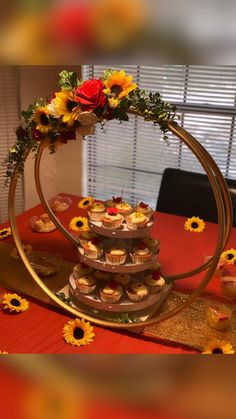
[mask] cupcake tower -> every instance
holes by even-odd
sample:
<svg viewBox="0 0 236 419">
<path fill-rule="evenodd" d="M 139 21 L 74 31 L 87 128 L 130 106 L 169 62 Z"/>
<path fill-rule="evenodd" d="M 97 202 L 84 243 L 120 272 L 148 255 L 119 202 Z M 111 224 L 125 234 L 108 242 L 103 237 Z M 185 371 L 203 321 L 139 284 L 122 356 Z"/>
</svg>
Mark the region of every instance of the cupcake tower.
<svg viewBox="0 0 236 419">
<path fill-rule="evenodd" d="M 118 198 L 103 203 L 95 203 L 88 212 L 90 224 L 90 231 L 81 233 L 79 237 L 79 249 L 80 263 L 74 267 L 71 283 L 72 292 L 76 297 L 92 306 L 94 301 L 101 304 L 101 309 L 114 307 L 125 305 L 124 310 L 135 310 L 139 304 L 140 309 L 155 303 L 159 298 L 161 292 L 165 287 L 165 281 L 161 273 L 157 257 L 159 250 L 159 241 L 150 237 L 150 228 L 153 223 L 153 211 L 148 205 L 141 202 L 137 207 L 133 208 L 127 203 Z"/>
</svg>

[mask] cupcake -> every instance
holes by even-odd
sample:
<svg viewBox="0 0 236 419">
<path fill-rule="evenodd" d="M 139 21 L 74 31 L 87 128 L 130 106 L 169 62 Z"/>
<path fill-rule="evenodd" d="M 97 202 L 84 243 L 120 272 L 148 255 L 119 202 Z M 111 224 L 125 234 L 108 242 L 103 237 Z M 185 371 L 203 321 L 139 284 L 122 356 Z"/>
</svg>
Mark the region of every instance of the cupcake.
<svg viewBox="0 0 236 419">
<path fill-rule="evenodd" d="M 56 227 L 49 217 L 48 214 L 45 213 L 38 217 L 37 218 L 37 219 L 33 221 L 32 226 L 32 228 L 38 232 L 50 232 L 55 230 L 56 228 Z"/>
<path fill-rule="evenodd" d="M 143 214 L 149 219 L 150 219 L 153 213 L 153 211 L 149 206 L 149 205 L 143 202 L 141 202 L 135 207 L 135 211 L 136 211 Z"/>
<path fill-rule="evenodd" d="M 132 211 L 132 207 L 127 203 L 126 202 L 123 202 L 116 204 L 116 208 L 121 215 L 125 216 L 129 215 Z"/>
<path fill-rule="evenodd" d="M 147 296 L 149 292 L 147 288 L 143 283 L 139 282 L 134 282 L 136 283 L 133 283 L 127 287 L 126 292 L 130 300 L 136 302 L 140 301 Z"/>
<path fill-rule="evenodd" d="M 151 294 L 155 294 L 161 291 L 164 285 L 165 285 L 165 281 L 161 274 L 159 270 L 154 270 L 154 271 L 146 276 L 145 275 L 144 281 L 147 286 L 149 286 L 149 289 Z"/>
<path fill-rule="evenodd" d="M 117 281 L 111 280 L 113 281 L 109 281 L 100 291 L 101 300 L 104 302 L 111 303 L 115 303 L 119 301 L 123 293 L 121 285 L 116 282 Z"/>
<path fill-rule="evenodd" d="M 73 276 L 75 279 L 79 278 L 83 275 L 86 275 L 92 272 L 92 268 L 90 267 L 86 264 L 82 262 L 73 267 Z"/>
<path fill-rule="evenodd" d="M 98 259 L 102 256 L 103 250 L 100 245 L 100 240 L 97 238 L 93 238 L 93 239 L 87 242 L 84 246 L 84 255 L 89 258 L 94 259 Z"/>
<path fill-rule="evenodd" d="M 133 251 L 130 255 L 133 263 L 138 264 L 142 264 L 148 262 L 152 257 L 152 253 L 150 249 L 146 246 L 145 242 L 140 242 L 133 250 Z"/>
<path fill-rule="evenodd" d="M 129 284 L 130 280 L 130 275 L 125 273 L 119 273 L 114 275 L 114 279 L 115 281 L 123 286 L 125 286 Z"/>
<path fill-rule="evenodd" d="M 122 197 L 114 197 L 113 195 L 112 200 L 109 200 L 105 201 L 105 206 L 108 207 L 116 207 L 117 204 L 122 202 Z"/>
<path fill-rule="evenodd" d="M 89 231 L 82 231 L 79 235 L 78 239 L 80 244 L 83 248 L 85 244 L 89 241 L 98 236 L 94 233 L 88 230 Z"/>
<path fill-rule="evenodd" d="M 115 247 L 105 252 L 106 261 L 108 264 L 117 265 L 124 264 L 127 256 L 127 253 L 125 249 L 117 247 Z"/>
<path fill-rule="evenodd" d="M 232 310 L 226 305 L 225 304 L 216 301 L 212 302 L 209 302 L 207 309 L 207 324 L 215 329 L 220 330 L 224 329 L 228 327 L 231 321 L 232 314 Z"/>
<path fill-rule="evenodd" d="M 104 215 L 101 220 L 103 226 L 108 229 L 117 229 L 121 226 L 124 219 L 124 217 L 120 214 L 119 214 L 117 209 L 115 208 L 109 207 Z"/>
<path fill-rule="evenodd" d="M 127 225 L 129 230 L 135 230 L 145 228 L 149 220 L 145 215 L 139 212 L 134 212 L 132 213 L 126 217 L 126 219 Z"/>
<path fill-rule="evenodd" d="M 95 270 L 93 275 L 94 277 L 95 278 L 101 280 L 109 280 L 110 274 L 110 273 L 105 271 Z"/>
<path fill-rule="evenodd" d="M 88 294 L 95 290 L 96 286 L 96 283 L 94 278 L 90 275 L 85 275 L 75 280 L 76 288 L 83 294 Z"/>
<path fill-rule="evenodd" d="M 148 237 L 144 239 L 144 242 L 148 248 L 152 251 L 153 254 L 157 254 L 159 253 L 160 241 L 151 237 Z"/>
<path fill-rule="evenodd" d="M 104 204 L 100 203 L 94 203 L 88 212 L 89 218 L 92 221 L 101 221 L 101 220 L 104 215 L 106 211 Z"/>
</svg>

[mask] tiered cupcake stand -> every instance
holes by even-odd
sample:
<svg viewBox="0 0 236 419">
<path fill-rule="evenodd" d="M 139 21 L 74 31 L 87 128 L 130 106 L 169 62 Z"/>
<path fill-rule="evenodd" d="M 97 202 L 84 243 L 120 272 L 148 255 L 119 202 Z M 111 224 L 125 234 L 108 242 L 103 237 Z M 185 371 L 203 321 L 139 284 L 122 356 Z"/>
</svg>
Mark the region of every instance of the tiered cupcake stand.
<svg viewBox="0 0 236 419">
<path fill-rule="evenodd" d="M 95 269 L 110 273 L 109 279 L 112 279 L 113 274 L 122 273 L 130 274 L 130 283 L 135 282 L 143 282 L 145 276 L 158 266 L 157 257 L 159 250 L 159 244 L 156 252 L 149 261 L 141 264 L 133 263 L 129 253 L 135 245 L 135 241 L 146 238 L 150 235 L 150 230 L 154 222 L 152 218 L 146 227 L 142 229 L 132 231 L 127 228 L 126 224 L 122 224 L 121 228 L 116 230 L 110 230 L 102 227 L 101 222 L 94 222 L 90 221 L 90 230 L 98 235 L 103 242 L 104 252 L 101 258 L 95 260 L 87 257 L 84 253 L 84 249 L 81 247 L 78 248 L 79 257 L 80 261 Z M 103 302 L 100 295 L 100 291 L 109 280 L 97 279 L 96 288 L 92 293 L 86 295 L 79 292 L 72 273 L 69 280 L 70 286 L 70 291 L 73 303 L 81 308 L 81 304 L 86 307 L 96 315 L 100 315 L 111 318 L 113 314 L 129 313 L 134 316 L 149 318 L 152 314 L 158 310 L 167 297 L 171 289 L 171 285 L 166 283 L 162 288 L 160 292 L 154 294 L 149 291 L 148 295 L 138 302 L 134 302 L 129 299 L 126 293 L 126 286 L 123 286 L 123 293 L 119 302 L 113 303 L 109 303 Z M 115 246 L 125 248 L 128 254 L 125 264 L 113 265 L 107 262 L 105 256 L 105 250 Z M 150 290 L 146 284 L 147 289 Z"/>
</svg>

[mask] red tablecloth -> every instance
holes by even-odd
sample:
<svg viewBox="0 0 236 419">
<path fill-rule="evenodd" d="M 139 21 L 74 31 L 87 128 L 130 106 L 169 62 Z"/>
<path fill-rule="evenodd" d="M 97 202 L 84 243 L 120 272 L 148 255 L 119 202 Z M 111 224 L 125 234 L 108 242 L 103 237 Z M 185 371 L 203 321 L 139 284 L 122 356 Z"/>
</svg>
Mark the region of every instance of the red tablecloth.
<svg viewBox="0 0 236 419">
<path fill-rule="evenodd" d="M 75 348 L 65 343 L 62 337 L 62 327 L 71 317 L 65 312 L 60 312 L 31 301 L 30 308 L 25 312 L 18 314 L 10 314 L 0 313 L 0 350 L 12 353 L 147 353 L 195 353 L 196 351 L 177 345 L 162 343 L 121 331 L 115 331 L 94 326 L 95 338 L 92 344 L 83 347 Z M 161 243 L 159 258 L 164 275 L 168 275 L 188 271 L 202 264 L 206 257 L 213 254 L 217 239 L 218 225 L 211 223 L 206 223 L 206 229 L 201 233 L 191 233 L 184 230 L 184 224 L 185 218 L 162 213 L 155 213 L 155 222 L 153 227 L 152 236 L 159 239 Z M 44 212 L 40 204 L 17 217 L 18 228 L 23 243 L 30 243 L 34 249 L 54 252 L 71 261 L 77 261 L 77 249 L 57 231 L 52 232 L 45 235 L 32 231 L 29 225 L 29 220 L 32 216 L 41 214 Z M 69 210 L 58 215 L 64 225 L 68 227 L 69 222 L 73 216 L 80 215 L 86 216 L 86 212 L 77 207 L 78 197 L 71 196 L 73 203 Z M 176 282 L 175 287 L 179 290 L 189 292 L 193 290 L 204 274 L 199 275 Z M 208 286 L 206 292 L 213 293 L 219 293 L 219 281 L 215 277 Z M 235 247 L 236 235 L 236 229 L 232 229 L 232 233 L 227 248 Z M 13 238 L 7 238 L 5 242 L 11 242 Z M 1 227 L 9 226 L 5 222 Z"/>
</svg>

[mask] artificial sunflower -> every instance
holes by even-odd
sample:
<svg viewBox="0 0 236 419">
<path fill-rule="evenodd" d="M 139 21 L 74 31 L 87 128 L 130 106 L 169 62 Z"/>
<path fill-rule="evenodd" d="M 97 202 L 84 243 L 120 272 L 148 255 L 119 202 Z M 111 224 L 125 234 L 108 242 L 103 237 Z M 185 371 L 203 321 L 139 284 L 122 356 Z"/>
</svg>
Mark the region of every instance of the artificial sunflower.
<svg viewBox="0 0 236 419">
<path fill-rule="evenodd" d="M 126 76 L 125 72 L 122 70 L 120 71 L 113 71 L 108 77 L 108 78 L 103 81 L 105 86 L 104 93 L 116 99 L 116 101 L 113 100 L 111 103 L 112 107 L 117 106 L 117 100 L 119 101 L 123 98 L 127 96 L 132 91 L 138 87 L 135 83 L 132 83 L 133 77 L 131 76 Z"/>
<path fill-rule="evenodd" d="M 85 322 L 85 320 L 76 318 L 75 320 L 70 320 L 63 328 L 63 336 L 66 342 L 67 343 L 72 345 L 73 346 L 79 346 L 86 345 L 90 344 L 93 340 L 94 336 L 93 329 L 89 322 Z"/>
<path fill-rule="evenodd" d="M 68 90 L 63 90 L 63 91 L 55 93 L 55 99 L 53 100 L 55 109 L 62 117 L 62 121 L 70 126 L 72 126 L 76 120 L 78 120 L 80 113 L 82 112 L 77 101 L 75 96 L 72 91 Z"/>
<path fill-rule="evenodd" d="M 198 217 L 194 217 L 194 216 L 192 217 L 187 219 L 185 222 L 184 226 L 185 230 L 192 232 L 198 232 L 198 233 L 202 232 L 205 228 L 205 222 L 201 219 Z"/>
<path fill-rule="evenodd" d="M 92 206 L 94 200 L 93 198 L 89 196 L 90 197 L 83 198 L 80 202 L 79 200 L 78 206 L 79 208 L 83 208 L 85 209 L 90 206 Z"/>
<path fill-rule="evenodd" d="M 227 264 L 234 264 L 236 260 L 236 250 L 232 248 L 230 249 L 225 251 L 221 254 L 221 258 L 220 259 L 227 262 Z"/>
<path fill-rule="evenodd" d="M 9 237 L 10 235 L 11 237 L 11 228 L 9 227 L 10 228 L 5 228 L 1 230 L 0 231 L 0 240 L 2 240 Z"/>
<path fill-rule="evenodd" d="M 70 229 L 77 232 L 80 231 L 85 231 L 89 230 L 88 222 L 88 218 L 84 217 L 81 217 L 80 216 L 72 218 L 69 224 Z"/>
<path fill-rule="evenodd" d="M 41 107 L 37 108 L 34 112 L 34 120 L 36 123 L 36 129 L 44 134 L 48 134 L 49 132 L 52 128 L 49 109 L 45 106 L 46 107 Z"/>
<path fill-rule="evenodd" d="M 232 345 L 229 342 L 222 340 L 215 339 L 215 340 L 210 341 L 206 346 L 202 354 L 234 354 L 235 352 Z"/>
<path fill-rule="evenodd" d="M 22 298 L 15 293 L 14 294 L 6 293 L 3 296 L 2 300 L 2 304 L 5 306 L 3 308 L 12 312 L 21 312 L 27 310 L 29 306 L 29 304 L 27 300 Z"/>
</svg>

